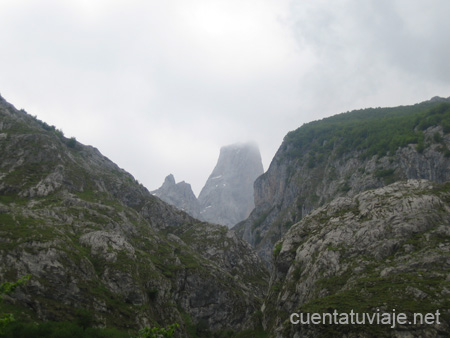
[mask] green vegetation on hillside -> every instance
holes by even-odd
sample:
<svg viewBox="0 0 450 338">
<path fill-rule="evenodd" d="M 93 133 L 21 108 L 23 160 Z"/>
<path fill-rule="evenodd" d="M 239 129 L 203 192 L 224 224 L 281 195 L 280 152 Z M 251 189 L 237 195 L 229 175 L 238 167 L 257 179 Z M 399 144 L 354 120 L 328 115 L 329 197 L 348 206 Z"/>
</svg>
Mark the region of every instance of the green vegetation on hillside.
<svg viewBox="0 0 450 338">
<path fill-rule="evenodd" d="M 392 108 L 371 108 L 349 112 L 309 123 L 286 135 L 283 146 L 287 157 L 307 160 L 308 166 L 313 167 L 334 150 L 339 155 L 355 150 L 359 152 L 362 158 L 367 158 L 374 155 L 383 156 L 388 154 L 393 155 L 397 149 L 412 144 L 417 144 L 416 149 L 420 152 L 426 148 L 426 142 L 423 131 L 431 126 L 438 125 L 442 127 L 444 135 L 450 133 L 450 103 L 439 103 L 425 102 L 412 106 L 404 106 Z M 438 143 L 443 140 L 438 132 L 430 141 Z M 441 148 L 447 155 L 448 149 Z"/>
<path fill-rule="evenodd" d="M 31 278 L 31 275 L 26 275 L 20 279 L 16 282 L 5 282 L 0 284 L 0 303 L 2 300 L 2 295 L 4 295 L 12 293 L 16 288 L 25 283 Z M 0 336 L 2 333 L 4 328 L 10 323 L 15 321 L 15 319 L 12 313 L 4 313 L 0 312 Z"/>
</svg>

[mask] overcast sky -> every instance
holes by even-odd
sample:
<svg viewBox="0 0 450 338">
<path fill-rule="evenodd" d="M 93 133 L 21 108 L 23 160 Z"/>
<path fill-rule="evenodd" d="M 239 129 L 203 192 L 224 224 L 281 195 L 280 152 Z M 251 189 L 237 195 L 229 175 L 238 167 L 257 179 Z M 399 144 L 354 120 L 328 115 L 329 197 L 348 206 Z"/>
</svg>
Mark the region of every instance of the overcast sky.
<svg viewBox="0 0 450 338">
<path fill-rule="evenodd" d="M 256 141 L 260 146 L 265 171 L 286 133 L 307 122 L 357 108 L 413 104 L 437 96 L 450 97 L 450 0 L 328 0 L 221 0 L 145 0 L 140 1 L 126 0 L 0 0 L 0 94 L 14 105 L 63 130 L 66 136 L 74 136 L 82 143 L 95 146 L 106 156 L 132 174 L 150 190 L 158 188 L 169 173 L 174 174 L 176 181 L 190 182 L 197 196 L 216 163 L 221 146 L 237 142 Z"/>
</svg>

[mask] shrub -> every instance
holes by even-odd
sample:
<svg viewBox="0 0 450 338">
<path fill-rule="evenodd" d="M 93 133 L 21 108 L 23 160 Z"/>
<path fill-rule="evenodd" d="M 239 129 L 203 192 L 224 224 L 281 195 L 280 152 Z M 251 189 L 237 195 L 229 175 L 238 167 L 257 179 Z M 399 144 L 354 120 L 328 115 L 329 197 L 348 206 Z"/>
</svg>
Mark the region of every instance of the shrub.
<svg viewBox="0 0 450 338">
<path fill-rule="evenodd" d="M 75 147 L 77 143 L 76 138 L 74 137 L 70 137 L 72 138 L 68 139 L 66 143 L 68 147 L 72 148 L 76 148 Z"/>
<path fill-rule="evenodd" d="M 280 242 L 276 243 L 276 244 L 273 251 L 273 256 L 276 258 L 279 254 L 281 250 L 282 246 L 282 242 Z"/>
<path fill-rule="evenodd" d="M 175 331 L 179 326 L 179 324 L 175 323 L 171 325 L 167 328 L 168 329 L 158 327 L 150 328 L 146 327 L 146 328 L 140 330 L 139 333 L 138 338 L 170 338 L 174 336 Z"/>
</svg>

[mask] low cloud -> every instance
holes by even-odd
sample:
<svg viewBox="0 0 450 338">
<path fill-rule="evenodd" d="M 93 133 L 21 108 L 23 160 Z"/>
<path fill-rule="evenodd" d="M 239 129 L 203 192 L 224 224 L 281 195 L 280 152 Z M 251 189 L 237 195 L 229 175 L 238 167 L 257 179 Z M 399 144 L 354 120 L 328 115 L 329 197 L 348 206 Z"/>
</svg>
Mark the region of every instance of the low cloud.
<svg viewBox="0 0 450 338">
<path fill-rule="evenodd" d="M 274 1 L 158 1 L 45 1 L 35 4 L 25 1 L 5 1 L 0 4 L 0 42 L 3 47 L 0 56 L 0 91 L 6 99 L 42 119 L 63 129 L 67 135 L 77 137 L 81 142 L 94 145 L 108 157 L 133 174 L 150 189 L 158 188 L 166 175 L 173 172 L 176 179 L 190 182 L 197 194 L 216 163 L 220 146 L 235 142 L 253 140 L 259 144 L 266 169 L 286 133 L 309 121 L 356 108 L 416 103 L 436 95 L 450 96 L 450 46 L 446 35 L 450 28 L 446 15 L 450 9 L 450 3 L 444 0 L 420 1 Z"/>
</svg>

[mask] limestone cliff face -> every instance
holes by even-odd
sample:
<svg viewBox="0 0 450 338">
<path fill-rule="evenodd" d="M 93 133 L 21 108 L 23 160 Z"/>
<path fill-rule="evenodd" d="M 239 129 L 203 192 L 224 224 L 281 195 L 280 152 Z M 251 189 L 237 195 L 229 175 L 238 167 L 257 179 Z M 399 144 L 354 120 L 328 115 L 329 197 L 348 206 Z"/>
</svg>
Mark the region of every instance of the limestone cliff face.
<svg viewBox="0 0 450 338">
<path fill-rule="evenodd" d="M 447 99 L 433 100 L 412 106 L 355 111 L 308 124 L 287 135 L 266 173 L 257 179 L 254 186 L 255 194 L 255 209 L 248 218 L 234 228 L 239 235 L 250 243 L 267 262 L 271 262 L 274 243 L 282 237 L 290 227 L 315 209 L 339 196 L 350 197 L 366 190 L 381 187 L 394 182 L 409 179 L 426 179 L 441 183 L 450 180 L 450 128 L 447 121 L 450 110 Z M 394 128 L 387 134 L 383 134 L 383 129 L 396 124 L 409 125 L 402 134 Z M 383 120 L 392 121 L 383 125 Z"/>
<path fill-rule="evenodd" d="M 214 169 L 200 193 L 198 200 L 200 205 L 200 209 L 201 219 L 230 227 L 246 218 L 250 213 L 254 207 L 253 186 L 255 179 L 263 173 L 263 168 L 261 158 L 258 147 L 252 143 L 245 144 L 235 144 L 227 146 L 221 148 L 218 161 Z"/>
<path fill-rule="evenodd" d="M 180 323 L 179 336 L 186 337 L 188 330 L 196 330 L 206 336 L 225 330 L 237 331 L 255 326 L 252 315 L 260 306 L 268 275 L 259 258 L 246 243 L 222 226 L 203 223 L 180 211 L 153 196 L 128 173 L 100 154 L 98 150 L 64 137 L 61 132 L 21 111 L 17 110 L 0 97 L 0 281 L 13 281 L 26 274 L 31 274 L 32 278 L 25 286 L 4 300 L 18 319 L 73 320 L 77 309 L 86 309 L 93 315 L 94 325 L 136 329 L 148 325 L 166 326 L 175 322 Z"/>
<path fill-rule="evenodd" d="M 158 197 L 164 201 L 176 207 L 181 210 L 186 212 L 195 218 L 200 219 L 200 206 L 196 197 L 192 190 L 191 185 L 183 181 L 178 183 L 175 182 L 175 177 L 171 174 L 166 177 L 164 182 L 162 186 L 158 189 L 151 192 L 151 194 Z"/>
<path fill-rule="evenodd" d="M 275 247 L 275 257 L 269 294 L 263 307 L 264 325 L 278 337 L 350 337 L 385 337 L 445 337 L 450 331 L 450 274 L 450 182 L 442 185 L 423 180 L 408 180 L 357 194 L 352 197 L 340 197 L 313 211 L 289 229 Z M 423 325 L 401 325 L 393 329 L 386 325 L 293 325 L 286 321 L 289 314 L 295 312 L 316 313 L 333 312 L 335 308 L 339 312 L 374 313 L 378 311 L 404 313 L 411 317 L 414 312 L 435 313 L 438 309 L 441 314 L 441 324 Z"/>
</svg>

